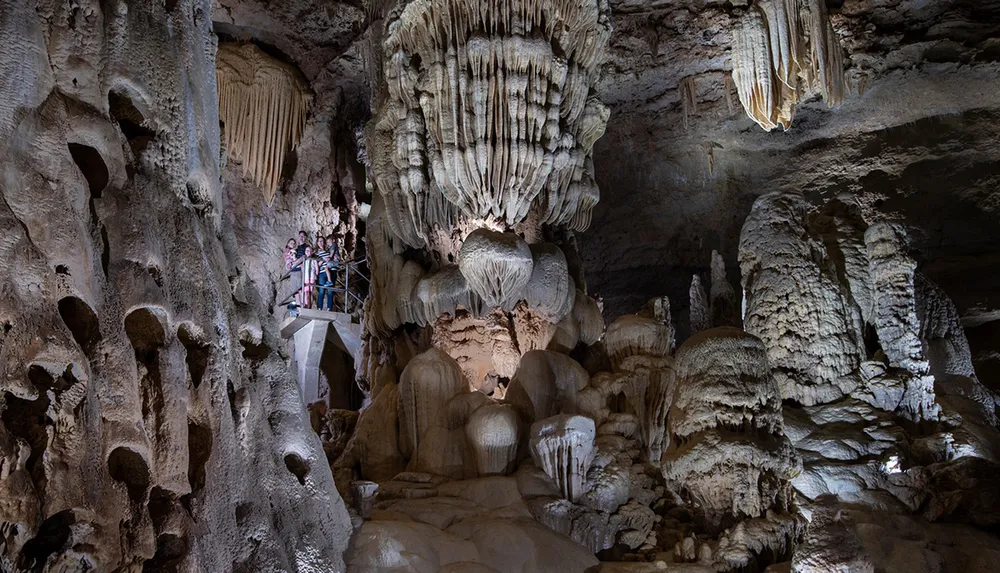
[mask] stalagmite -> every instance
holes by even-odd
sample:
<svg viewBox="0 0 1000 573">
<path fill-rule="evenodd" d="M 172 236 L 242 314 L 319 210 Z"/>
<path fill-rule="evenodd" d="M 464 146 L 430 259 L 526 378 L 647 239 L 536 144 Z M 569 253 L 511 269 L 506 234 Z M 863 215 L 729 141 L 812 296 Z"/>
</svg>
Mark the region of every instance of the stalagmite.
<svg viewBox="0 0 1000 573">
<path fill-rule="evenodd" d="M 619 367 L 627 374 L 625 378 L 626 398 L 637 415 L 640 439 L 643 446 L 644 456 L 650 463 L 659 463 L 663 451 L 667 446 L 668 435 L 666 430 L 667 418 L 672 403 L 676 382 L 676 377 L 672 359 L 668 356 L 663 358 L 640 356 L 628 357 Z"/>
<path fill-rule="evenodd" d="M 697 505 L 703 526 L 714 529 L 748 517 L 758 517 L 771 507 L 785 508 L 790 501 L 789 480 L 800 471 L 801 462 L 784 433 L 780 394 L 771 374 L 764 345 L 759 339 L 735 328 L 721 327 L 701 332 L 688 339 L 676 353 L 676 388 L 668 420 L 670 444 L 662 459 L 663 475 L 670 487 L 688 497 Z"/>
<path fill-rule="evenodd" d="M 672 349 L 673 335 L 671 328 L 656 320 L 635 315 L 625 315 L 617 319 L 609 326 L 605 335 L 605 344 L 613 363 L 620 363 L 629 356 L 638 355 L 661 357 L 668 355 Z"/>
<path fill-rule="evenodd" d="M 583 483 L 594 454 L 595 425 L 592 419 L 581 416 L 559 415 L 536 422 L 531 428 L 529 447 L 533 460 L 555 483 L 565 499 L 574 502 L 583 494 Z"/>
<path fill-rule="evenodd" d="M 933 377 L 929 376 L 930 370 L 920 338 L 921 325 L 917 313 L 914 276 L 916 264 L 906 251 L 906 232 L 900 225 L 889 223 L 877 223 L 866 231 L 865 238 L 874 290 L 873 319 L 882 349 L 891 366 L 901 368 L 911 374 L 901 407 L 905 413 L 916 419 L 937 419 L 940 409 L 935 401 Z"/>
<path fill-rule="evenodd" d="M 840 281 L 836 266 L 827 253 L 823 242 L 808 224 L 810 207 L 799 194 L 778 192 L 764 195 L 757 200 L 742 229 L 739 250 L 739 258 L 746 301 L 745 329 L 763 340 L 783 398 L 796 400 L 806 405 L 833 401 L 853 391 L 860 382 L 857 373 L 864 350 L 858 308 L 850 303 L 849 291 Z"/>
<path fill-rule="evenodd" d="M 296 148 L 304 130 L 307 112 L 312 98 L 297 69 L 267 55 L 253 44 L 221 43 L 216 59 L 220 118 L 224 125 L 225 146 L 234 157 L 242 161 L 244 174 L 264 189 L 267 205 L 272 204 L 287 152 Z"/>
<path fill-rule="evenodd" d="M 479 476 L 506 475 L 513 470 L 516 459 L 520 435 L 518 414 L 511 405 L 491 404 L 478 409 L 471 416 L 465 427 L 466 436 L 475 457 L 475 463 Z"/>
<path fill-rule="evenodd" d="M 446 353 L 436 348 L 432 348 L 410 360 L 402 372 L 399 385 L 400 413 L 400 446 L 404 456 L 411 457 L 416 455 L 425 432 L 434 425 L 443 422 L 445 418 L 445 404 L 451 397 L 468 390 L 468 385 L 458 364 Z"/>
<path fill-rule="evenodd" d="M 712 326 L 730 326 L 741 327 L 742 325 L 739 314 L 739 305 L 735 291 L 727 278 L 725 263 L 722 257 L 717 251 L 713 250 L 711 264 L 710 306 L 711 310 Z"/>
<path fill-rule="evenodd" d="M 691 284 L 689 288 L 689 320 L 690 332 L 693 334 L 711 328 L 711 313 L 709 301 L 699 275 L 695 274 L 692 278 Z"/>
<path fill-rule="evenodd" d="M 490 306 L 499 306 L 506 303 L 511 305 L 520 298 L 532 275 L 533 264 L 531 251 L 523 239 L 512 233 L 501 233 L 479 228 L 468 236 L 462 246 L 458 263 L 462 273 L 474 291 Z"/>
<path fill-rule="evenodd" d="M 779 126 L 790 128 L 796 103 L 813 93 L 819 93 L 830 107 L 839 105 L 847 94 L 843 68 L 843 57 L 839 43 L 828 19 L 823 0 L 759 0 L 737 22 L 733 35 L 733 79 L 742 104 L 748 116 L 769 132 Z"/>
</svg>

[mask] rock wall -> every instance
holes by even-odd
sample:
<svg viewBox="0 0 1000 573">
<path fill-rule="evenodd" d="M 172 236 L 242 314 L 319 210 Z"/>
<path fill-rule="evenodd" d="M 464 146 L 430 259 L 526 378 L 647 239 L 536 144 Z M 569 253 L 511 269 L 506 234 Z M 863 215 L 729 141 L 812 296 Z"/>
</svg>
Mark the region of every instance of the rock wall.
<svg viewBox="0 0 1000 573">
<path fill-rule="evenodd" d="M 248 221 L 235 219 L 223 185 L 214 55 L 211 2 L 183 0 L 169 3 L 75 2 L 5 3 L 0 12 L 6 46 L 17 56 L 4 60 L 1 89 L 3 258 L 0 264 L 0 360 L 3 527 L 7 539 L 0 560 L 3 570 L 233 570 L 340 571 L 351 527 L 319 444 L 300 405 L 296 383 L 287 368 L 266 296 L 270 283 L 251 289 L 247 270 L 270 253 L 236 239 Z"/>
</svg>

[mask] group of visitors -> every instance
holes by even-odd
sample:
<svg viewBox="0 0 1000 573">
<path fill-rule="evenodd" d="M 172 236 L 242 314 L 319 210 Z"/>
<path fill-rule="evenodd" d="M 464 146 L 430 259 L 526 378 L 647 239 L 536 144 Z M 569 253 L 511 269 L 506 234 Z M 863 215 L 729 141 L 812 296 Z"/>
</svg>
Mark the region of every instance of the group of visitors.
<svg viewBox="0 0 1000 573">
<path fill-rule="evenodd" d="M 314 299 L 318 294 L 317 306 L 319 310 L 334 310 L 334 288 L 337 269 L 340 265 L 339 250 L 333 236 L 328 237 L 318 236 L 315 247 L 309 243 L 309 235 L 304 231 L 299 231 L 297 244 L 294 238 L 289 239 L 284 250 L 284 266 L 294 279 L 297 275 L 301 284 L 301 289 L 296 296 L 296 302 L 289 305 L 289 311 L 293 316 L 297 314 L 297 307 L 313 308 Z"/>
</svg>

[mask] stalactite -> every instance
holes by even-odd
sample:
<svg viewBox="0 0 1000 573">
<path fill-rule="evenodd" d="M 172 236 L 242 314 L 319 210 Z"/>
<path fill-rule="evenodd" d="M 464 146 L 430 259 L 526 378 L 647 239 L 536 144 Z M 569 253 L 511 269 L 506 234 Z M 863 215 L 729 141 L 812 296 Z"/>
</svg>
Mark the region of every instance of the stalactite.
<svg viewBox="0 0 1000 573">
<path fill-rule="evenodd" d="M 312 97 L 296 69 L 269 56 L 252 44 L 220 43 L 216 62 L 220 118 L 224 125 L 224 144 L 233 156 L 242 161 L 244 174 L 263 188 L 268 205 L 272 204 L 287 152 L 297 146 L 304 130 L 307 112 Z"/>
<path fill-rule="evenodd" d="M 844 102 L 846 82 L 843 70 L 843 57 L 839 43 L 831 26 L 822 0 L 760 0 L 738 22 L 733 35 L 733 78 L 742 104 L 748 116 L 768 131 L 780 126 L 787 130 L 791 125 L 795 105 L 810 94 L 819 93 L 830 107 Z"/>
</svg>

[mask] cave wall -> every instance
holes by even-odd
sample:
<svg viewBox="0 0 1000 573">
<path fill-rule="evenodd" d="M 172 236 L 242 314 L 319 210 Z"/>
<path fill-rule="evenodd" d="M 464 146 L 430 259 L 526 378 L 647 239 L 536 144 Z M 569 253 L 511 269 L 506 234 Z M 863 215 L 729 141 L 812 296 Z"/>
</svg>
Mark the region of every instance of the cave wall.
<svg viewBox="0 0 1000 573">
<path fill-rule="evenodd" d="M 294 377 L 287 368 L 266 293 L 273 287 L 247 283 L 248 270 L 270 250 L 241 239 L 253 222 L 232 216 L 233 190 L 223 191 L 216 94 L 211 2 L 190 0 L 138 4 L 113 1 L 5 3 L 0 9 L 4 40 L 17 57 L 4 58 L 0 88 L 0 184 L 3 237 L 0 264 L 0 422 L 2 523 L 6 538 L 0 569 L 206 571 L 340 570 L 351 526 L 317 438 L 302 410 Z"/>
</svg>

